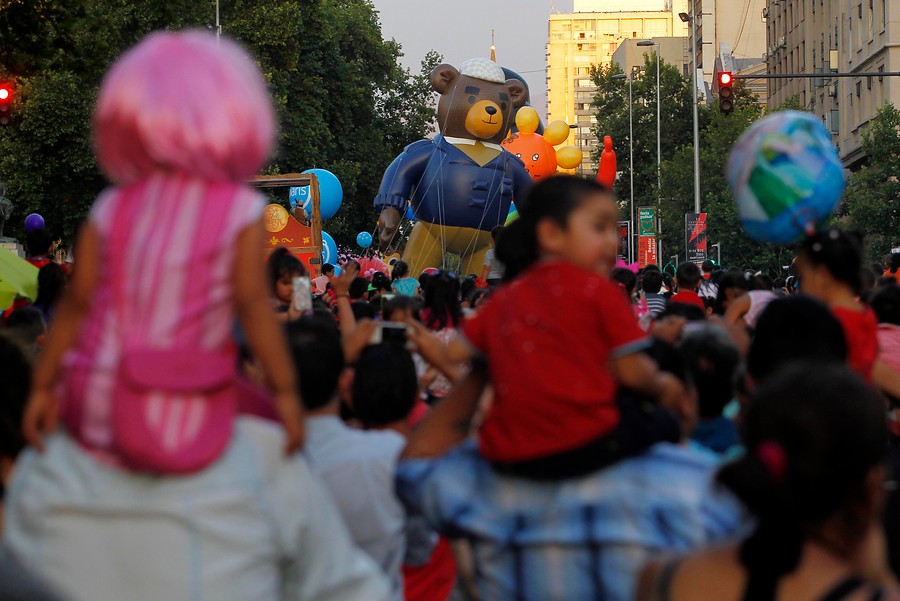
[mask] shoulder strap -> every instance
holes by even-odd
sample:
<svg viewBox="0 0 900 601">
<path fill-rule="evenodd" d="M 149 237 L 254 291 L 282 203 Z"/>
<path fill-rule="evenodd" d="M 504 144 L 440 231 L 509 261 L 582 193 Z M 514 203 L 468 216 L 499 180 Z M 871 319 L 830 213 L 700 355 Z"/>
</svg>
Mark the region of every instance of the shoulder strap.
<svg viewBox="0 0 900 601">
<path fill-rule="evenodd" d="M 859 589 L 864 586 L 864 582 L 858 578 L 854 577 L 848 577 L 848 578 L 840 582 L 836 585 L 825 595 L 819 601 L 841 601 Z"/>
</svg>

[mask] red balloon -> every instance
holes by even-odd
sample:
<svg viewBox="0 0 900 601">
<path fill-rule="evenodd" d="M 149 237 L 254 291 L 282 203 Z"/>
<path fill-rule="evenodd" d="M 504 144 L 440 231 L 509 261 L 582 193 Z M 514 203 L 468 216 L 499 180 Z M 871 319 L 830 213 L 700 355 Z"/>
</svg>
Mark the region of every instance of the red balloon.
<svg viewBox="0 0 900 601">
<path fill-rule="evenodd" d="M 616 155 L 613 149 L 613 144 L 611 136 L 604 136 L 604 149 L 601 153 L 596 181 L 607 188 L 612 189 L 616 179 Z"/>
</svg>

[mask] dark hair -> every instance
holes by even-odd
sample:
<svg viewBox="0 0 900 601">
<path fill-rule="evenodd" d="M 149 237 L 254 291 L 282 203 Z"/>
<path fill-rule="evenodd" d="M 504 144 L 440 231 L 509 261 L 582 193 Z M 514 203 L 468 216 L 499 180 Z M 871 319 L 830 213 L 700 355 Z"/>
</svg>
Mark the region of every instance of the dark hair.
<svg viewBox="0 0 900 601">
<path fill-rule="evenodd" d="M 29 256 L 39 256 L 49 254 L 53 241 L 48 231 L 42 228 L 26 232 L 25 237 L 25 242 Z"/>
<path fill-rule="evenodd" d="M 848 285 L 857 295 L 862 287 L 862 236 L 857 232 L 845 231 L 834 228 L 830 228 L 816 233 L 806 238 L 802 244 L 799 253 L 811 264 L 817 266 L 823 266 L 834 279 Z"/>
<path fill-rule="evenodd" d="M 405 261 L 399 260 L 393 264 L 393 267 L 391 277 L 392 280 L 396 280 L 404 278 L 409 275 L 409 265 Z"/>
<path fill-rule="evenodd" d="M 36 343 L 38 337 L 46 332 L 46 323 L 44 319 L 43 314 L 40 310 L 31 306 L 27 306 L 12 311 L 7 318 L 6 323 L 6 328 L 15 340 L 28 347 Z"/>
<path fill-rule="evenodd" d="M 385 302 L 383 308 L 382 315 L 385 320 L 394 312 L 400 310 L 407 311 L 411 311 L 414 319 L 419 320 L 420 318 L 419 314 L 421 310 L 421 300 L 417 297 L 413 297 L 398 295 L 390 300 Z"/>
<path fill-rule="evenodd" d="M 356 366 L 353 388 L 353 411 L 366 427 L 381 426 L 407 418 L 417 400 L 418 382 L 415 366 L 411 354 L 404 347 L 394 344 L 380 344 L 366 347 L 361 354 Z"/>
<path fill-rule="evenodd" d="M 657 319 L 661 320 L 667 317 L 681 317 L 688 321 L 705 321 L 707 317 L 705 310 L 694 304 L 688 303 L 668 302 L 665 309 L 657 315 Z"/>
<path fill-rule="evenodd" d="M 642 288 L 645 293 L 656 294 L 660 292 L 662 286 L 663 280 L 661 272 L 657 270 L 647 270 L 643 275 L 641 281 Z"/>
<path fill-rule="evenodd" d="M 512 222 L 499 237 L 496 247 L 495 256 L 505 267 L 503 280 L 507 282 L 517 277 L 538 260 L 539 252 L 536 231 L 539 222 L 545 219 L 550 219 L 561 227 L 566 228 L 569 214 L 587 198 L 595 194 L 611 195 L 607 189 L 594 181 L 570 175 L 558 175 L 541 180 L 531 188 L 522 206 L 519 207 L 519 218 Z"/>
<path fill-rule="evenodd" d="M 369 286 L 369 281 L 365 278 L 361 276 L 357 276 L 352 281 L 349 287 L 348 294 L 352 300 L 358 300 L 365 297 Z"/>
<path fill-rule="evenodd" d="M 461 311 L 459 297 L 460 285 L 458 279 L 455 279 L 445 272 L 441 272 L 430 277 L 425 285 L 424 296 L 424 309 L 428 310 L 427 317 L 428 321 L 425 325 L 432 329 L 455 328 L 461 319 Z"/>
<path fill-rule="evenodd" d="M 289 347 L 299 382 L 299 387 L 303 405 L 308 410 L 314 410 L 326 406 L 335 395 L 340 375 L 344 367 L 344 355 L 340 333 L 334 320 L 328 315 L 313 314 L 288 323 L 286 329 Z"/>
<path fill-rule="evenodd" d="M 793 361 L 802 360 L 825 362 L 846 362 L 848 354 L 847 343 L 841 325 L 825 305 L 807 296 L 790 296 L 771 301 L 757 320 L 755 333 L 747 359 L 747 371 L 758 381 L 764 380 Z"/>
<path fill-rule="evenodd" d="M 328 275 L 329 273 L 333 273 L 335 270 L 335 266 L 329 263 L 324 263 L 321 270 L 323 275 Z"/>
<path fill-rule="evenodd" d="M 496 244 L 500 236 L 504 231 L 506 229 L 504 225 L 498 225 L 493 227 L 490 232 L 493 242 Z"/>
<path fill-rule="evenodd" d="M 371 284 L 377 290 L 375 291 L 391 292 L 391 279 L 387 275 L 380 271 L 377 271 L 373 274 Z"/>
<path fill-rule="evenodd" d="M 271 293 L 274 295 L 277 281 L 286 275 L 291 275 L 295 274 L 303 276 L 307 275 L 308 271 L 301 261 L 295 256 L 285 247 L 278 247 L 272 251 L 267 260 L 266 267 L 269 279 Z"/>
<path fill-rule="evenodd" d="M 900 286 L 894 285 L 887 285 L 876 289 L 871 296 L 869 303 L 878 318 L 879 323 L 884 323 L 896 325 L 900 325 Z"/>
<path fill-rule="evenodd" d="M 3 384 L 0 388 L 0 457 L 15 459 L 27 444 L 22 431 L 22 423 L 24 412 L 30 389 L 31 375 L 31 367 L 26 353 L 20 345 L 8 337 L 0 335 L 0 380 Z"/>
<path fill-rule="evenodd" d="M 56 263 L 52 262 L 40 268 L 38 275 L 38 293 L 35 304 L 48 308 L 53 307 L 62 295 L 66 282 L 66 277 L 65 272 L 61 266 Z"/>
<path fill-rule="evenodd" d="M 377 314 L 376 308 L 370 302 L 364 301 L 359 301 L 351 303 L 351 310 L 356 321 L 359 321 L 363 319 L 375 319 Z"/>
<path fill-rule="evenodd" d="M 629 297 L 634 293 L 637 281 L 637 276 L 630 269 L 620 267 L 613 269 L 610 275 L 610 279 L 615 283 L 621 284 Z"/>
<path fill-rule="evenodd" d="M 424 291 L 428 281 L 430 280 L 431 276 L 429 273 L 423 272 L 418 276 L 418 280 L 420 289 Z"/>
<path fill-rule="evenodd" d="M 900 253 L 892 253 L 890 257 L 890 267 L 889 271 L 892 273 L 896 273 L 900 267 Z"/>
<path fill-rule="evenodd" d="M 686 332 L 679 343 L 679 348 L 689 379 L 697 390 L 700 417 L 707 419 L 720 417 L 725 407 L 733 398 L 740 373 L 741 361 L 740 352 L 728 333 L 723 328 L 712 325 L 705 325 L 699 329 Z"/>
<path fill-rule="evenodd" d="M 715 267 L 715 263 L 712 260 L 708 259 L 703 262 L 701 268 L 704 273 L 710 273 L 714 271 Z"/>
<path fill-rule="evenodd" d="M 747 454 L 736 461 L 723 467 L 718 475 L 718 481 L 735 494 L 758 520 L 756 531 L 741 545 L 740 558 L 748 573 L 747 598 L 774 598 L 778 579 L 797 568 L 805 540 L 813 530 L 840 513 L 851 531 L 864 532 L 867 524 L 856 523 L 849 506 L 863 496 L 866 476 L 885 457 L 887 432 L 883 404 L 874 391 L 846 366 L 837 364 L 803 363 L 787 369 L 762 386 L 752 398 L 742 423 L 742 432 Z"/>
<path fill-rule="evenodd" d="M 460 297 L 462 301 L 469 301 L 471 296 L 477 289 L 477 280 L 472 278 L 468 277 L 461 281 L 460 286 Z"/>
<path fill-rule="evenodd" d="M 676 274 L 677 283 L 679 291 L 688 290 L 695 290 L 699 284 L 701 279 L 701 272 L 699 268 L 696 264 L 689 262 L 683 262 L 678 266 Z"/>
<path fill-rule="evenodd" d="M 727 291 L 730 289 L 738 289 L 744 291 L 749 291 L 751 287 L 750 280 L 743 272 L 737 271 L 729 271 L 722 276 L 719 282 L 718 287 L 714 310 L 717 314 L 724 314 L 726 307 L 724 306 L 727 299 Z"/>
</svg>

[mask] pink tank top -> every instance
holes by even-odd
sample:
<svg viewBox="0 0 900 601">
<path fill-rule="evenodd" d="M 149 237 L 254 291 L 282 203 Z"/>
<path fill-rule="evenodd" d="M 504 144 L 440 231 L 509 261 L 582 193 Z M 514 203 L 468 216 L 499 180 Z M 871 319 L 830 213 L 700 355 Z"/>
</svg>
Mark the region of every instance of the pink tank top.
<svg viewBox="0 0 900 601">
<path fill-rule="evenodd" d="M 237 239 L 243 230 L 261 218 L 264 204 L 260 195 L 247 186 L 225 182 L 215 183 L 195 179 L 183 174 L 159 174 L 127 187 L 106 190 L 93 205 L 89 220 L 101 239 L 100 271 L 92 303 L 75 347 L 65 356 L 60 390 L 63 421 L 84 446 L 99 452 L 114 450 L 111 394 L 123 349 L 179 349 L 192 348 L 234 354 L 232 331 L 235 315 L 232 286 L 232 271 Z M 171 399 L 161 398 L 153 406 L 155 426 L 175 437 L 190 437 L 204 417 L 205 404 L 201 400 L 172 407 Z"/>
</svg>

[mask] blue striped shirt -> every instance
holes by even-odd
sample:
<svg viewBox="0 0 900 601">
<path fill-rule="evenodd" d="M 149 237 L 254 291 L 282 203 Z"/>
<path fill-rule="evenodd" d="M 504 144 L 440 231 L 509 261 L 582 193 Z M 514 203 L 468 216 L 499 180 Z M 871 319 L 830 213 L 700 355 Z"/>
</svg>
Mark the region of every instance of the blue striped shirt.
<svg viewBox="0 0 900 601">
<path fill-rule="evenodd" d="M 661 442 L 646 453 L 582 478 L 552 483 L 532 481 L 498 474 L 478 453 L 476 441 L 469 440 L 438 460 L 402 460 L 398 466 L 397 493 L 411 511 L 423 514 L 435 528 L 449 536 L 467 538 L 473 548 L 482 601 L 524 601 L 554 599 L 631 601 L 635 576 L 648 558 L 661 551 L 686 551 L 736 533 L 742 516 L 736 501 L 713 489 L 710 481 L 718 463 L 716 459 L 690 448 Z"/>
</svg>

